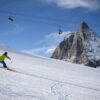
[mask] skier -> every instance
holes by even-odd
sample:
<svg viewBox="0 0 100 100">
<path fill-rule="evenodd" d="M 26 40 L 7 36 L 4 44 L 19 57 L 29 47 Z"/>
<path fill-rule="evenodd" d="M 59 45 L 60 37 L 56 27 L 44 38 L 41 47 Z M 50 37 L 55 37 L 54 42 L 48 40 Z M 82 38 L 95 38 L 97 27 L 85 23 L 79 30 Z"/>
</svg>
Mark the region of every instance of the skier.
<svg viewBox="0 0 100 100">
<path fill-rule="evenodd" d="M 7 52 L 5 52 L 1 55 L 0 56 L 0 63 L 2 63 L 4 68 L 6 68 L 8 71 L 9 69 L 6 64 L 5 61 L 6 58 L 10 60 L 12 59 L 9 57 Z"/>
</svg>

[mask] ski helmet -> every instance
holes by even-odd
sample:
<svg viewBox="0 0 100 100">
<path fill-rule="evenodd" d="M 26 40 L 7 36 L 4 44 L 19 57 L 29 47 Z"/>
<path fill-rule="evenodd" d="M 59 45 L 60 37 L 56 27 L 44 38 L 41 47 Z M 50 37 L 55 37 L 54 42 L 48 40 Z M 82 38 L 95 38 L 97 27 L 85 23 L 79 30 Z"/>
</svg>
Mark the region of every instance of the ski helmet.
<svg viewBox="0 0 100 100">
<path fill-rule="evenodd" d="M 8 53 L 9 52 L 4 52 L 4 55 L 7 55 Z"/>
</svg>

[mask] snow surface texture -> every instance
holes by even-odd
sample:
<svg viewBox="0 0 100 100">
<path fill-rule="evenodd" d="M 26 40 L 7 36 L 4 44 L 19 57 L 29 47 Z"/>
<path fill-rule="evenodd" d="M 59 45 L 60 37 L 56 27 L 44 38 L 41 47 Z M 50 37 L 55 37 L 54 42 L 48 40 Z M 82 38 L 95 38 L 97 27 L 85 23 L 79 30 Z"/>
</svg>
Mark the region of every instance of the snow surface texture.
<svg viewBox="0 0 100 100">
<path fill-rule="evenodd" d="M 91 61 L 92 58 L 93 59 L 99 60 L 100 58 L 100 37 L 96 36 L 95 38 L 91 38 L 89 41 L 89 45 L 87 55 Z"/>
<path fill-rule="evenodd" d="M 100 100 L 100 69 L 98 68 L 94 69 L 94 68 L 87 67 L 80 65 L 73 64 L 71 63 L 53 59 L 48 58 L 44 58 L 35 56 L 32 56 L 27 54 L 9 51 L 9 55 L 12 59 L 12 63 L 8 60 L 6 61 L 8 66 L 14 69 L 18 72 L 14 72 L 8 71 L 2 68 L 0 68 L 0 100 Z M 4 47 L 1 51 L 0 49 L 0 53 L 4 52 L 5 48 Z M 1 63 L 0 66 L 2 67 Z"/>
</svg>

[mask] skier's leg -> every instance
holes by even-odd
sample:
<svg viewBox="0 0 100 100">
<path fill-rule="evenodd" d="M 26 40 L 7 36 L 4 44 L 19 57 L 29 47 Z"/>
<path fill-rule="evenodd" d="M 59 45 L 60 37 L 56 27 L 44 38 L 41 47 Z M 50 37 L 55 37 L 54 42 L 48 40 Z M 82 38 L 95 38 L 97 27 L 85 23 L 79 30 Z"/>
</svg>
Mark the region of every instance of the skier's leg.
<svg viewBox="0 0 100 100">
<path fill-rule="evenodd" d="M 2 60 L 3 67 L 7 69 L 8 69 L 6 63 L 3 61 Z"/>
</svg>

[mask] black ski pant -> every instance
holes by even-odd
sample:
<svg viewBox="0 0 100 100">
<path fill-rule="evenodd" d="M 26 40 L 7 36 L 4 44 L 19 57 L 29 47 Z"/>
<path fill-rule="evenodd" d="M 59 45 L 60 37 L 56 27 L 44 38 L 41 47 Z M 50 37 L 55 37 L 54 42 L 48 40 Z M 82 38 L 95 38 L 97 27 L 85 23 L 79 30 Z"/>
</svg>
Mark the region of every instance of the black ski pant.
<svg viewBox="0 0 100 100">
<path fill-rule="evenodd" d="M 4 61 L 0 61 L 1 64 L 3 64 L 3 67 L 6 68 L 7 68 L 7 66 L 5 62 Z"/>
</svg>

